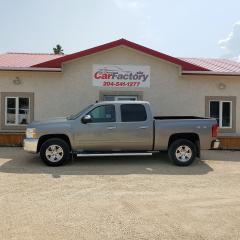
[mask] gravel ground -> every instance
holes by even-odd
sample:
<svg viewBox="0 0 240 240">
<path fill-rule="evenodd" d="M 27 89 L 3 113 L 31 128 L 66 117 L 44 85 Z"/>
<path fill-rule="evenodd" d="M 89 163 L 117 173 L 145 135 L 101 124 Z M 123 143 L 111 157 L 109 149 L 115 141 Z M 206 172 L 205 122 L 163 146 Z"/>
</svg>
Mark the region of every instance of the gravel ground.
<svg viewBox="0 0 240 240">
<path fill-rule="evenodd" d="M 0 148 L 0 240 L 18 239 L 22 240 L 29 239 L 55 239 L 59 240 L 64 239 L 153 239 L 240 239 L 240 152 L 220 151 L 203 151 L 202 159 L 191 166 L 185 168 L 173 166 L 168 162 L 166 154 L 150 157 L 86 158 L 78 159 L 68 165 L 57 168 L 47 167 L 41 163 L 37 156 L 26 153 L 20 148 Z"/>
</svg>

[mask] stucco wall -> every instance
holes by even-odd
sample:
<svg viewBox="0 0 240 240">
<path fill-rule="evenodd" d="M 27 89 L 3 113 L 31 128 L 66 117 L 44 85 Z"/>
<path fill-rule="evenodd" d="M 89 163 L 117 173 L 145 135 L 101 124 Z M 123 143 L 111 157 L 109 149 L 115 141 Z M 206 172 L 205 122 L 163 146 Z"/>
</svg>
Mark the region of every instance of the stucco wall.
<svg viewBox="0 0 240 240">
<path fill-rule="evenodd" d="M 167 111 L 168 108 L 163 106 L 168 103 L 167 96 L 165 88 L 167 88 L 171 91 L 175 91 L 173 84 L 177 82 L 179 78 L 179 67 L 177 66 L 154 58 L 125 47 L 118 47 L 113 50 L 106 51 L 105 53 L 97 54 L 86 57 L 80 60 L 73 61 L 64 65 L 63 70 L 63 76 L 73 87 L 66 90 L 69 95 L 75 96 L 79 103 L 85 105 L 97 100 L 99 96 L 99 91 L 103 90 L 118 91 L 142 91 L 144 96 L 144 100 L 147 100 L 151 102 L 155 113 L 159 114 Z M 108 64 L 139 65 L 149 65 L 151 68 L 151 84 L 150 88 L 113 88 L 109 89 L 103 88 L 97 88 L 92 86 L 92 64 Z M 86 96 L 79 96 L 80 92 Z"/>
<path fill-rule="evenodd" d="M 35 120 L 39 120 L 50 117 L 61 116 L 76 112 L 99 99 L 99 93 L 101 90 L 122 91 L 139 91 L 143 93 L 143 99 L 151 102 L 153 110 L 156 115 L 194 115 L 205 116 L 205 96 L 237 96 L 237 108 L 238 106 L 238 98 L 240 94 L 240 77 L 204 76 L 180 76 L 180 68 L 175 65 L 155 58 L 125 47 L 118 47 L 111 50 L 89 56 L 70 62 L 64 64 L 62 73 L 21 72 L 0 72 L 0 92 L 34 92 L 34 99 L 35 103 L 34 110 L 34 116 Z M 103 89 L 92 86 L 92 64 L 112 64 L 135 65 L 147 65 L 151 67 L 151 84 L 150 88 L 119 88 Z M 12 80 L 16 77 L 20 77 L 23 83 L 19 85 L 14 85 Z M 219 83 L 223 83 L 227 86 L 223 91 L 217 87 Z M 240 111 L 237 111 L 237 120 L 240 120 Z M 240 132 L 240 127 L 237 123 L 237 131 Z"/>
<path fill-rule="evenodd" d="M 236 133 L 240 135 L 240 111 L 239 107 L 240 93 L 240 76 L 206 76 L 200 75 L 202 76 L 185 76 L 181 77 L 182 81 L 189 84 L 189 87 L 192 92 L 192 96 L 194 105 L 191 108 L 193 113 L 196 115 L 198 111 L 203 111 L 202 114 L 204 114 L 205 107 L 203 105 L 205 101 L 204 98 L 206 96 L 217 96 L 236 97 Z M 219 86 L 220 84 L 224 84 L 226 88 L 222 89 Z"/>
</svg>

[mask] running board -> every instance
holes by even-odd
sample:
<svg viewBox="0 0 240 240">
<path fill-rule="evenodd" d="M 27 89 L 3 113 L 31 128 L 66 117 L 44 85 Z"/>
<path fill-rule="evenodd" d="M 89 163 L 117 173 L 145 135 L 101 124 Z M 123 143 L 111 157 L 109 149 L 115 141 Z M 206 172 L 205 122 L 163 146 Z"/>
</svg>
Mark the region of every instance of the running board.
<svg viewBox="0 0 240 240">
<path fill-rule="evenodd" d="M 100 154 L 94 153 L 95 154 L 89 153 L 80 153 L 76 155 L 78 156 L 76 157 L 91 157 L 106 156 L 149 156 L 153 154 L 151 153 L 98 153 Z"/>
</svg>

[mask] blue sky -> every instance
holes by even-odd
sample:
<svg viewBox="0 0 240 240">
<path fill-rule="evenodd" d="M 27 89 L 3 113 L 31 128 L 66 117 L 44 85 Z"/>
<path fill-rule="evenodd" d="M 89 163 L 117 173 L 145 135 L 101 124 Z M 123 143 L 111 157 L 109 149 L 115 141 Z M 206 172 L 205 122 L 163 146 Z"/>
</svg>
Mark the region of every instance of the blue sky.
<svg viewBox="0 0 240 240">
<path fill-rule="evenodd" d="M 25 0 L 0 0 L 0 23 L 1 25 L 0 52 L 52 52 L 52 47 L 59 43 L 63 46 L 65 54 L 78 51 L 121 38 L 125 38 L 129 40 L 168 54 L 175 56 L 192 57 L 220 57 L 224 56 L 234 58 L 240 56 L 240 0 L 234 0 L 223 1 L 219 0 L 203 0 L 199 1 L 189 0 L 89 0 L 43 0 L 39 1 Z"/>
</svg>

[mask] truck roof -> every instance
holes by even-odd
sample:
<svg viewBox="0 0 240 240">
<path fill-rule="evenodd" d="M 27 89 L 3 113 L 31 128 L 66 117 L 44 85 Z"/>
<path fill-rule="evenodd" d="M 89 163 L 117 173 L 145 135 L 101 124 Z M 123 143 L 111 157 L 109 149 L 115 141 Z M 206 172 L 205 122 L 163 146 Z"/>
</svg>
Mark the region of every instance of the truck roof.
<svg viewBox="0 0 240 240">
<path fill-rule="evenodd" d="M 149 102 L 145 101 L 136 101 L 126 100 L 123 100 L 119 101 L 101 101 L 97 103 L 102 104 L 114 104 L 118 103 L 122 104 L 120 103 L 127 104 L 149 104 Z"/>
</svg>

